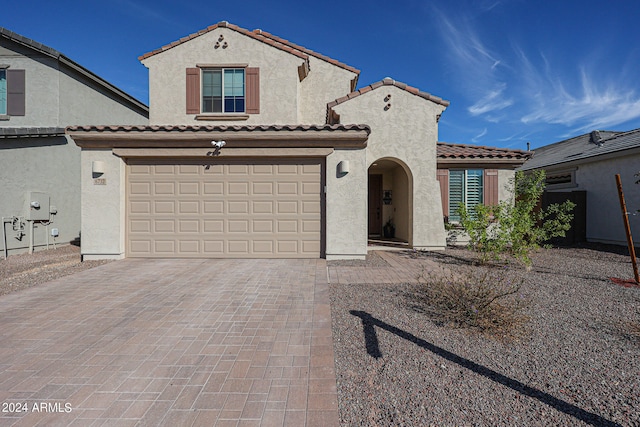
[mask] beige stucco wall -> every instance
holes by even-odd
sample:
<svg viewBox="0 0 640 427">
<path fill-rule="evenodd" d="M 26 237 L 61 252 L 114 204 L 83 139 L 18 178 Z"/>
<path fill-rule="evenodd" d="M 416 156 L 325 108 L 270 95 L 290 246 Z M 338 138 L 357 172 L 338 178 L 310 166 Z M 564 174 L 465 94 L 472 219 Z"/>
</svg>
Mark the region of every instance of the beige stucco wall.
<svg viewBox="0 0 640 427">
<path fill-rule="evenodd" d="M 309 124 L 325 124 L 327 111 L 326 104 L 346 95 L 351 92 L 351 82 L 356 76 L 356 74 L 343 68 L 338 67 L 320 59 L 310 56 L 310 71 L 308 75 L 300 84 L 300 95 L 298 123 Z"/>
<path fill-rule="evenodd" d="M 123 258 L 125 254 L 125 164 L 122 159 L 113 155 L 110 149 L 98 150 L 83 149 L 81 157 L 82 194 L 82 241 L 81 252 L 84 260 L 93 259 L 116 259 Z M 95 185 L 92 170 L 93 161 L 104 161 L 105 173 L 96 177 L 106 180 L 106 185 Z"/>
<path fill-rule="evenodd" d="M 326 162 L 326 258 L 330 260 L 347 258 L 358 259 L 364 259 L 367 253 L 367 192 L 362 190 L 367 189 L 367 158 L 365 149 L 341 150 L 337 149 L 327 157 Z M 349 161 L 349 172 L 343 176 L 338 174 L 338 164 L 342 161 Z"/>
<path fill-rule="evenodd" d="M 506 201 L 514 201 L 513 185 L 513 181 L 515 177 L 515 170 L 511 169 L 498 169 L 498 198 L 499 202 Z"/>
<path fill-rule="evenodd" d="M 149 69 L 150 123 L 154 125 L 165 124 L 233 125 L 256 124 L 298 124 L 298 66 L 304 63 L 303 59 L 227 28 L 218 28 L 168 50 L 145 59 L 141 62 Z M 247 120 L 233 121 L 198 121 L 193 114 L 186 115 L 186 69 L 194 67 L 198 64 L 216 66 L 236 64 L 246 64 L 250 67 L 260 67 L 260 114 L 250 115 Z M 214 47 L 221 35 L 229 47 Z"/>
<path fill-rule="evenodd" d="M 341 123 L 368 123 L 372 129 L 367 148 L 367 168 L 378 159 L 385 158 L 398 161 L 406 166 L 412 179 L 413 223 L 409 244 L 418 249 L 440 249 L 445 247 L 445 233 L 442 214 L 439 185 L 436 180 L 436 144 L 438 131 L 437 116 L 442 113 L 444 107 L 391 85 L 385 85 L 337 105 L 333 108 L 340 116 Z"/>
</svg>

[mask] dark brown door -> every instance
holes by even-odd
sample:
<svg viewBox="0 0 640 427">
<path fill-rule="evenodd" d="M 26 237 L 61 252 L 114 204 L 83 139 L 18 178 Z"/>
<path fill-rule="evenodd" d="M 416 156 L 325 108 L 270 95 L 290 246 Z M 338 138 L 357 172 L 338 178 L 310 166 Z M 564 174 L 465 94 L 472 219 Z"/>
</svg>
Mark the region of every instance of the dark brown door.
<svg viewBox="0 0 640 427">
<path fill-rule="evenodd" d="M 369 175 L 368 180 L 368 235 L 382 235 L 382 175 Z"/>
</svg>

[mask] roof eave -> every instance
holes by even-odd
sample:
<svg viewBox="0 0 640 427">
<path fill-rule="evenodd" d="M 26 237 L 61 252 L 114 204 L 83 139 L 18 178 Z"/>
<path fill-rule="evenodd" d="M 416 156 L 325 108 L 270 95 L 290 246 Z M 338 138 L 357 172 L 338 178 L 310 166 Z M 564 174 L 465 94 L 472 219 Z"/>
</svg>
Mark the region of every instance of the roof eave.
<svg viewBox="0 0 640 427">
<path fill-rule="evenodd" d="M 109 130 L 84 129 L 80 127 L 73 127 L 67 128 L 67 134 L 71 136 L 78 146 L 85 148 L 131 148 L 136 147 L 155 148 L 183 148 L 204 147 L 211 148 L 211 142 L 217 140 L 223 140 L 231 147 L 339 147 L 365 148 L 371 130 L 365 126 L 358 126 L 353 128 L 287 129 L 249 129 L 219 128 L 175 129 L 165 130 L 161 128 L 148 128 L 128 130 L 108 129 Z"/>
</svg>

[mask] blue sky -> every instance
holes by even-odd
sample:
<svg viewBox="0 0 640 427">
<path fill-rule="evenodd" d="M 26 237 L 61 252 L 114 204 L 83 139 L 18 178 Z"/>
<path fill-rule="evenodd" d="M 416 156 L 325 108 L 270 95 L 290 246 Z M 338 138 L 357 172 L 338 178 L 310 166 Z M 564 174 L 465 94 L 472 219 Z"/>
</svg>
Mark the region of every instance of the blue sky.
<svg viewBox="0 0 640 427">
<path fill-rule="evenodd" d="M 596 1 L 592 0 L 501 0 L 367 1 L 360 2 L 327 0 L 320 2 L 245 0 L 240 2 L 145 0 L 82 1 L 62 0 L 55 2 L 22 0 L 3 3 L 0 25 L 56 49 L 142 101 L 148 104 L 148 73 L 137 57 L 224 19 L 249 30 L 260 28 L 360 69 L 359 88 L 388 77 L 451 101 L 440 122 L 439 137 L 441 141 L 524 149 L 528 140 L 533 148 L 595 130 L 630 130 L 640 127 L 640 25 L 640 2 L 633 0 Z"/>
</svg>

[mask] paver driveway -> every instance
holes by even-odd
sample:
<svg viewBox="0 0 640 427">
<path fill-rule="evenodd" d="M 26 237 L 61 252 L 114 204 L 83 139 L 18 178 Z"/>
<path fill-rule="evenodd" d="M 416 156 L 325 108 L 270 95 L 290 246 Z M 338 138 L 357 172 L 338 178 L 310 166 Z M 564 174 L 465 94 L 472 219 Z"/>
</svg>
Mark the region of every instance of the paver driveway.
<svg viewBox="0 0 640 427">
<path fill-rule="evenodd" d="M 179 426 L 202 425 L 338 425 L 338 414 L 326 267 L 325 260 L 146 260 L 129 259 L 111 263 L 17 293 L 0 297 L 0 425 L 164 425 Z"/>
</svg>

